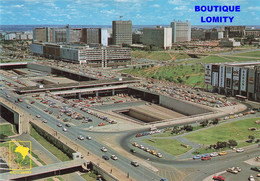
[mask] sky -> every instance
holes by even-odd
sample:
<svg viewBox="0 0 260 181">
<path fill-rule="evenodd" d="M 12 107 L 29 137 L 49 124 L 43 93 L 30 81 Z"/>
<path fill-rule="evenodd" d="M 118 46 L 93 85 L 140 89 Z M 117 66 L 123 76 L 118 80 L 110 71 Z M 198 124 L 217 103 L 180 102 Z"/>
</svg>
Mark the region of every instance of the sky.
<svg viewBox="0 0 260 181">
<path fill-rule="evenodd" d="M 112 25 L 112 20 L 120 20 L 120 16 L 122 16 L 122 20 L 132 20 L 132 25 L 169 25 L 173 20 L 190 21 L 192 25 L 260 25 L 260 0 L 0 0 L 0 25 L 35 25 L 39 24 L 62 25 L 70 24 L 71 25 Z M 228 5 L 241 6 L 241 12 L 226 13 L 218 12 L 195 12 L 195 5 L 203 6 L 204 5 L 216 5 L 221 6 Z M 234 16 L 233 23 L 201 23 L 201 17 L 211 17 L 214 16 Z"/>
</svg>

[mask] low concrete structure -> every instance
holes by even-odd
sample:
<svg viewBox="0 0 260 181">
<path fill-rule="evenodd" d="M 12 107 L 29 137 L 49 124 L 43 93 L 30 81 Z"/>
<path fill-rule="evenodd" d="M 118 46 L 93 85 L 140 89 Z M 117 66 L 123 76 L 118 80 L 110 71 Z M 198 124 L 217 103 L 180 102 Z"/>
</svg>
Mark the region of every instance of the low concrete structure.
<svg viewBox="0 0 260 181">
<path fill-rule="evenodd" d="M 226 47 L 236 47 L 241 45 L 240 42 L 237 42 L 233 39 L 235 38 L 224 38 L 226 39 L 221 39 L 220 43 L 219 41 L 219 46 Z"/>
</svg>

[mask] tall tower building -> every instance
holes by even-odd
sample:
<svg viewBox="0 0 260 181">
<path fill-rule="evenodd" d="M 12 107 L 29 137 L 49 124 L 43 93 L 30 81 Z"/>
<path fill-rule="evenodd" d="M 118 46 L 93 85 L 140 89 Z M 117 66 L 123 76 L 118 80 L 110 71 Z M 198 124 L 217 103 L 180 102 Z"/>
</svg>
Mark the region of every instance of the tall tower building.
<svg viewBox="0 0 260 181">
<path fill-rule="evenodd" d="M 116 45 L 128 44 L 131 45 L 132 43 L 132 21 L 128 20 L 130 21 L 113 21 L 112 24 L 112 32 L 113 44 Z"/>
<path fill-rule="evenodd" d="M 173 43 L 178 42 L 192 41 L 191 40 L 191 26 L 190 22 L 187 21 L 185 22 L 178 21 L 177 23 L 174 19 L 174 22 L 171 22 L 172 34 L 172 41 Z"/>
</svg>

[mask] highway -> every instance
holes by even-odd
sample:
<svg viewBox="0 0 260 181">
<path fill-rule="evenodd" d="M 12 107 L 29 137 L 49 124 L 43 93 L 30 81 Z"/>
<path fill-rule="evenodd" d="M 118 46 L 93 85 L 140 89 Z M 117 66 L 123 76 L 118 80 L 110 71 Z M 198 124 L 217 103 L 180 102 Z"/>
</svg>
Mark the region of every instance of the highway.
<svg viewBox="0 0 260 181">
<path fill-rule="evenodd" d="M 73 141 L 78 143 L 82 146 L 89 150 L 93 153 L 99 156 L 100 156 L 100 161 L 106 161 L 101 158 L 104 154 L 105 155 L 111 156 L 113 154 L 117 156 L 119 158 L 116 161 L 111 159 L 107 161 L 127 174 L 128 172 L 131 177 L 132 177 L 137 180 L 149 181 L 154 179 L 156 180 L 160 180 L 160 177 L 155 173 L 145 167 L 141 165 L 139 167 L 135 167 L 131 165 L 131 160 L 130 160 L 122 155 L 119 154 L 111 148 L 109 148 L 104 145 L 103 145 L 95 140 L 95 136 L 98 136 L 98 134 L 92 136 L 92 140 L 88 140 L 87 141 L 86 136 L 90 134 L 90 132 L 82 130 L 72 126 L 72 127 L 68 128 L 68 132 L 63 132 L 61 128 L 57 127 L 57 123 L 61 122 L 57 120 L 52 116 L 46 113 L 40 109 L 35 106 L 33 106 L 29 109 L 25 107 L 29 104 L 27 102 L 26 104 L 26 99 L 25 97 L 23 102 L 16 103 L 16 105 L 30 113 L 31 115 L 35 116 L 39 114 L 42 117 L 38 119 L 40 121 L 44 119 L 49 121 L 47 123 L 43 123 L 41 124 L 46 124 L 51 127 L 55 129 L 58 132 L 65 135 L 67 137 Z M 13 102 L 17 99 L 14 94 L 9 98 L 8 98 L 4 95 L 7 94 L 3 91 L 1 91 L 1 95 L 7 100 Z M 108 149 L 108 153 L 103 153 L 100 149 L 104 146 Z M 85 136 L 85 140 L 80 140 L 76 138 L 80 135 Z"/>
</svg>

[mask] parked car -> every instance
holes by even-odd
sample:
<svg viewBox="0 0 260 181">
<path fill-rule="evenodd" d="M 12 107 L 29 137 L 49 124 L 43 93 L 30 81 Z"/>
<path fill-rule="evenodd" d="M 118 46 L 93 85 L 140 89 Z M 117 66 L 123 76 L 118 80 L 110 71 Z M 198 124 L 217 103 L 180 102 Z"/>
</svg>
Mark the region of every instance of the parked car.
<svg viewBox="0 0 260 181">
<path fill-rule="evenodd" d="M 230 168 L 229 168 L 225 171 L 236 174 L 239 172 L 235 169 L 234 168 L 234 167 Z"/>
<path fill-rule="evenodd" d="M 42 117 L 40 115 L 36 115 L 37 119 L 38 118 Z"/>
<path fill-rule="evenodd" d="M 47 123 L 47 120 L 42 120 L 43 123 Z"/>
<path fill-rule="evenodd" d="M 151 151 L 148 147 L 146 148 L 145 149 L 146 152 L 150 152 Z"/>
<path fill-rule="evenodd" d="M 72 126 L 68 123 L 64 125 L 68 126 L 66 127 L 70 127 Z"/>
<path fill-rule="evenodd" d="M 130 148 L 130 152 L 135 153 L 136 153 L 136 151 L 133 147 L 131 150 Z"/>
<path fill-rule="evenodd" d="M 163 178 L 159 181 L 167 181 L 167 179 L 165 178 Z"/>
<path fill-rule="evenodd" d="M 115 155 L 111 155 L 111 159 L 116 160 L 118 159 Z"/>
<path fill-rule="evenodd" d="M 251 171 L 252 170 L 259 172 L 260 172 L 260 167 L 256 167 L 258 166 L 254 167 L 251 167 Z"/>
<path fill-rule="evenodd" d="M 222 151 L 218 154 L 221 156 L 226 155 L 228 153 L 226 151 Z"/>
<path fill-rule="evenodd" d="M 60 123 L 57 124 L 58 127 L 62 127 L 62 124 Z"/>
<path fill-rule="evenodd" d="M 99 123 L 98 126 L 105 126 L 107 124 L 105 123 Z"/>
<path fill-rule="evenodd" d="M 237 152 L 244 152 L 244 149 L 242 148 L 240 148 L 235 151 Z"/>
<path fill-rule="evenodd" d="M 135 166 L 136 167 L 140 166 L 139 165 L 139 163 L 135 161 L 131 161 L 131 165 Z"/>
<path fill-rule="evenodd" d="M 106 160 L 109 160 L 109 157 L 107 155 L 103 155 L 102 158 Z"/>
<path fill-rule="evenodd" d="M 212 158 L 209 156 L 203 156 L 205 157 L 201 157 L 201 161 L 202 159 L 203 161 L 206 160 L 210 160 Z"/>
<path fill-rule="evenodd" d="M 210 154 L 206 153 L 200 156 L 203 157 L 210 156 Z"/>
<path fill-rule="evenodd" d="M 138 147 L 139 146 L 135 141 L 132 145 L 136 147 Z"/>
<path fill-rule="evenodd" d="M 156 156 L 160 158 L 162 158 L 162 154 L 161 153 L 157 153 L 157 155 Z"/>
<path fill-rule="evenodd" d="M 252 176 L 254 175 L 250 175 L 248 179 L 250 181 L 255 181 L 254 177 Z"/>
<path fill-rule="evenodd" d="M 211 157 L 215 157 L 219 155 L 218 154 L 217 152 L 214 152 L 210 154 Z"/>
<path fill-rule="evenodd" d="M 200 159 L 201 159 L 201 155 L 197 155 L 193 157 L 193 160 Z"/>
<path fill-rule="evenodd" d="M 215 176 L 214 175 L 213 180 L 224 181 L 225 181 L 225 177 L 219 176 Z"/>
<path fill-rule="evenodd" d="M 106 152 L 107 152 L 107 150 L 104 146 L 103 148 L 102 146 L 101 151 Z"/>
<path fill-rule="evenodd" d="M 146 148 L 142 145 L 140 145 L 139 148 L 143 150 Z"/>
</svg>

